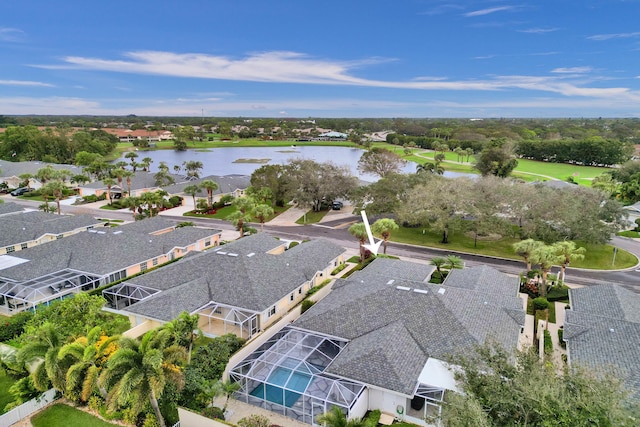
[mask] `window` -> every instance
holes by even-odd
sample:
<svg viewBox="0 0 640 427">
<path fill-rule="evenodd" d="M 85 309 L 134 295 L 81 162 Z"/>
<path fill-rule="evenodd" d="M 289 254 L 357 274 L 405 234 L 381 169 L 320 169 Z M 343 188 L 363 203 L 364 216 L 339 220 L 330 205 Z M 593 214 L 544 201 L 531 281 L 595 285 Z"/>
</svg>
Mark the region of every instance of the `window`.
<svg viewBox="0 0 640 427">
<path fill-rule="evenodd" d="M 22 243 L 21 245 L 21 249 L 23 250 L 28 248 L 28 243 Z"/>
<path fill-rule="evenodd" d="M 154 258 L 152 261 L 152 265 L 155 266 L 159 265 L 158 264 L 158 258 Z"/>
<path fill-rule="evenodd" d="M 56 236 L 56 240 L 62 239 L 63 237 L 63 235 L 62 234 L 59 234 Z"/>
<path fill-rule="evenodd" d="M 140 264 L 140 271 L 143 272 L 147 270 L 148 266 L 147 267 L 147 262 L 145 262 Z"/>
<path fill-rule="evenodd" d="M 92 224 L 91 226 L 88 226 L 87 225 L 86 230 L 90 230 L 94 228 L 94 227 Z"/>
<path fill-rule="evenodd" d="M 295 293 L 292 293 L 290 296 L 290 301 L 294 301 L 294 297 Z"/>
<path fill-rule="evenodd" d="M 302 294 L 302 288 L 301 286 L 298 290 L 298 294 Z"/>
<path fill-rule="evenodd" d="M 10 246 L 6 247 L 6 253 L 11 253 L 15 252 L 15 246 Z"/>
<path fill-rule="evenodd" d="M 211 246 L 211 241 L 210 239 L 206 239 L 204 243 L 205 247 Z"/>
<path fill-rule="evenodd" d="M 268 311 L 268 317 L 270 317 L 274 315 L 275 315 L 276 311 L 276 306 L 271 307 Z"/>
</svg>

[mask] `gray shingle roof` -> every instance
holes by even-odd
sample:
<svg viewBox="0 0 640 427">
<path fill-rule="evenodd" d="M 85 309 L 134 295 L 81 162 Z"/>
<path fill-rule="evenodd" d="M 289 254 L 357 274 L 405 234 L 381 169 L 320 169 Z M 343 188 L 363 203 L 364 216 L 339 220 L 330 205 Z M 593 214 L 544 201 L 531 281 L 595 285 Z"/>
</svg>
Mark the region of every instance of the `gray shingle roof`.
<svg viewBox="0 0 640 427">
<path fill-rule="evenodd" d="M 15 214 L 0 216 L 0 247 L 18 244 L 34 240 L 39 238 L 46 234 L 51 234 L 56 235 L 82 228 L 94 225 L 102 224 L 102 222 L 97 220 L 90 215 L 59 215 L 34 211 Z"/>
<path fill-rule="evenodd" d="M 525 316 L 517 291 L 512 292 L 510 283 L 502 292 L 488 296 L 482 289 L 467 289 L 463 287 L 450 287 L 400 279 L 390 282 L 390 275 L 407 267 L 407 262 L 386 260 L 376 265 L 381 259 L 377 259 L 368 267 L 335 285 L 331 293 L 312 307 L 294 323 L 297 327 L 351 340 L 345 349 L 326 370 L 352 379 L 387 388 L 409 395 L 413 394 L 421 370 L 428 357 L 443 359 L 460 352 L 468 352 L 477 344 L 493 339 L 508 349 L 515 349 Z M 358 359 L 357 355 L 375 348 L 376 357 Z M 376 332 L 392 326 L 397 334 L 384 334 Z M 383 263 L 385 267 L 385 275 L 378 274 Z M 405 365 L 408 361 L 415 363 L 409 369 Z M 389 371 L 396 378 L 390 381 L 388 376 Z M 356 358 L 361 361 L 362 367 L 355 363 Z M 388 355 L 389 349 L 393 349 L 394 355 Z M 408 342 L 409 335 L 415 344 Z M 353 345 L 354 351 L 347 352 Z M 342 361 L 343 353 L 347 359 Z"/>
<path fill-rule="evenodd" d="M 71 171 L 75 174 L 81 174 L 83 169 L 81 166 L 70 165 L 66 164 L 54 164 L 37 161 L 15 162 L 11 162 L 3 160 L 0 160 L 0 169 L 2 172 L 1 177 L 5 177 L 18 176 L 26 173 L 35 174 L 38 170 L 51 165 L 55 170 L 66 169 Z"/>
<path fill-rule="evenodd" d="M 189 185 L 198 185 L 205 180 L 212 180 L 218 184 L 219 188 L 213 192 L 214 195 L 221 194 L 229 194 L 239 189 L 244 190 L 250 186 L 250 176 L 246 175 L 241 175 L 233 174 L 231 175 L 220 176 L 214 175 L 207 176 L 197 180 L 182 182 L 177 181 L 177 183 L 173 185 L 165 187 L 166 191 L 171 194 L 178 194 L 183 192 L 185 187 Z M 197 195 L 197 197 L 206 197 L 207 194 L 206 190 L 201 190 Z"/>
<path fill-rule="evenodd" d="M 479 291 L 485 292 L 491 294 L 509 292 L 513 295 L 517 295 L 519 288 L 518 278 L 511 277 L 504 274 L 492 267 L 485 265 L 462 269 L 455 269 L 449 272 L 443 284 L 448 287 L 453 287 Z"/>
<path fill-rule="evenodd" d="M 12 214 L 24 211 L 23 207 L 17 204 L 12 202 L 7 202 L 9 203 L 0 203 L 0 215 L 5 215 Z"/>
<path fill-rule="evenodd" d="M 192 227 L 185 227 L 158 235 L 149 234 L 150 230 L 158 230 L 165 229 L 168 221 L 162 218 L 154 218 L 120 226 L 113 229 L 106 229 L 95 232 L 83 232 L 58 240 L 21 251 L 14 256 L 30 261 L 1 271 L 0 276 L 17 281 L 24 281 L 41 277 L 46 274 L 62 270 L 67 268 L 100 275 L 108 274 L 167 253 L 174 247 L 185 247 L 200 239 L 219 233 L 215 230 Z"/>
<path fill-rule="evenodd" d="M 330 262 L 344 252 L 344 249 L 325 240 L 317 240 L 306 242 L 278 255 L 269 254 L 266 252 L 283 244 L 279 241 L 263 233 L 259 233 L 227 244 L 214 251 L 209 251 L 181 260 L 162 269 L 133 279 L 133 284 L 163 291 L 149 298 L 128 307 L 127 311 L 162 320 L 172 320 L 172 312 L 191 311 L 212 301 L 258 312 L 265 310 L 312 278 L 315 273 L 327 267 Z M 181 295 L 180 307 L 167 295 Z"/>
<path fill-rule="evenodd" d="M 605 373 L 610 370 L 620 377 L 635 399 L 640 401 L 640 295 L 613 284 L 600 285 L 570 290 L 571 309 L 566 311 L 564 330 L 564 337 L 567 341 L 570 363 L 586 366 L 592 369 L 604 369 Z"/>
<path fill-rule="evenodd" d="M 156 184 L 155 173 L 153 172 L 136 171 L 136 172 L 131 178 L 131 188 L 133 191 L 143 189 L 159 187 Z M 82 188 L 99 189 L 106 189 L 106 186 L 100 181 L 93 182 L 81 185 Z M 172 174 L 168 174 L 177 182 L 184 180 L 184 178 L 178 175 Z M 124 179 L 122 185 L 122 189 L 126 191 L 128 187 L 126 179 Z"/>
</svg>

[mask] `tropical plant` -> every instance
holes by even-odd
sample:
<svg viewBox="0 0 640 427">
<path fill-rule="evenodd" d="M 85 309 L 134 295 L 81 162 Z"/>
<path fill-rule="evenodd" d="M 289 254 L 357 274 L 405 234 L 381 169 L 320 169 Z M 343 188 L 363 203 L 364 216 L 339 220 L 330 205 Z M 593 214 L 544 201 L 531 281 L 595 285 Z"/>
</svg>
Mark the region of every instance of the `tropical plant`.
<svg viewBox="0 0 640 427">
<path fill-rule="evenodd" d="M 184 193 L 189 195 L 192 196 L 193 200 L 193 205 L 195 209 L 196 207 L 196 197 L 197 193 L 201 190 L 200 186 L 196 184 L 191 184 L 186 186 L 185 186 L 183 190 Z"/>
<path fill-rule="evenodd" d="M 112 199 L 111 190 L 114 185 L 115 185 L 116 181 L 112 178 L 108 177 L 109 178 L 104 178 L 102 179 L 102 183 L 106 186 L 107 190 L 107 197 L 109 201 L 109 205 L 113 204 L 112 203 Z"/>
<path fill-rule="evenodd" d="M 139 157 L 137 153 L 134 151 L 130 151 L 132 152 L 127 152 L 124 157 L 128 159 L 129 159 L 133 171 L 135 172 L 137 167 L 137 163 L 136 163 L 135 159 Z"/>
<path fill-rule="evenodd" d="M 261 227 L 261 231 L 263 231 L 263 227 L 266 220 L 268 218 L 274 214 L 274 209 L 270 205 L 264 204 L 260 204 L 255 206 L 252 213 L 254 218 L 258 219 Z"/>
<path fill-rule="evenodd" d="M 462 259 L 458 256 L 449 254 L 445 256 L 445 262 L 443 266 L 445 268 L 449 270 L 456 269 L 461 269 L 464 267 L 464 263 Z"/>
<path fill-rule="evenodd" d="M 371 423 L 367 420 L 361 419 L 362 418 L 347 420 L 346 415 L 341 408 L 337 406 L 333 406 L 330 411 L 318 416 L 317 421 L 326 427 L 373 427 Z"/>
<path fill-rule="evenodd" d="M 582 247 L 577 248 L 575 242 L 571 241 L 561 241 L 563 242 L 558 242 L 553 245 L 556 249 L 562 259 L 561 264 L 561 279 L 564 283 L 565 279 L 566 267 L 570 265 L 571 260 L 583 260 L 585 256 L 586 249 Z"/>
<path fill-rule="evenodd" d="M 204 189 L 207 193 L 207 197 L 208 205 L 209 209 L 212 209 L 213 203 L 213 192 L 219 188 L 218 184 L 215 181 L 211 180 L 203 180 L 200 184 L 200 188 Z"/>
<path fill-rule="evenodd" d="M 547 293 L 547 277 L 553 265 L 562 263 L 565 259 L 560 255 L 558 255 L 556 247 L 547 245 L 541 245 L 532 252 L 530 258 L 532 263 L 539 265 L 542 275 L 542 283 L 540 289 L 540 296 L 546 297 Z"/>
<path fill-rule="evenodd" d="M 166 427 L 158 402 L 164 391 L 167 383 L 172 383 L 180 389 L 183 382 L 183 371 L 182 366 L 186 356 L 186 350 L 178 345 L 167 345 L 170 341 L 170 334 L 163 330 L 153 330 L 148 332 L 139 340 L 128 338 L 122 338 L 119 342 L 119 348 L 111 357 L 107 363 L 107 368 L 101 373 L 100 378 L 101 383 L 106 385 L 109 390 L 107 403 L 110 409 L 114 410 L 120 407 L 127 407 L 137 414 L 143 410 L 145 402 L 149 402 L 161 427 Z"/>
<path fill-rule="evenodd" d="M 357 223 L 350 226 L 348 230 L 350 234 L 357 238 L 359 242 L 360 262 L 364 262 L 364 256 L 365 252 L 364 245 L 368 236 L 364 223 Z"/>
<path fill-rule="evenodd" d="M 387 252 L 387 243 L 390 238 L 392 232 L 399 229 L 399 227 L 396 222 L 392 219 L 386 218 L 381 218 L 375 222 L 371 227 L 373 232 L 380 235 L 383 239 L 383 253 L 386 254 Z"/>
<path fill-rule="evenodd" d="M 531 263 L 530 259 L 533 252 L 545 243 L 531 239 L 531 238 L 517 242 L 512 245 L 516 254 L 524 259 L 525 264 L 526 262 L 527 271 L 531 271 Z"/>
<path fill-rule="evenodd" d="M 444 277 L 442 270 L 442 269 L 447 263 L 447 259 L 444 257 L 433 257 L 429 262 L 429 264 L 434 266 L 439 277 L 442 280 Z"/>
<path fill-rule="evenodd" d="M 439 162 L 426 162 L 423 164 L 418 164 L 416 167 L 416 173 L 427 173 L 439 175 L 443 175 L 445 170 L 444 169 Z"/>
<path fill-rule="evenodd" d="M 48 195 L 52 196 L 55 200 L 57 207 L 57 212 L 59 216 L 61 214 L 61 210 L 60 201 L 64 194 L 64 192 L 67 188 L 65 184 L 58 180 L 49 182 L 42 187 L 41 191 L 43 195 Z"/>
<path fill-rule="evenodd" d="M 194 343 L 199 330 L 199 315 L 195 314 L 191 315 L 187 312 L 183 310 L 177 318 L 167 323 L 163 326 L 169 333 L 174 343 L 187 349 L 187 364 L 191 364 L 191 355 Z"/>
</svg>

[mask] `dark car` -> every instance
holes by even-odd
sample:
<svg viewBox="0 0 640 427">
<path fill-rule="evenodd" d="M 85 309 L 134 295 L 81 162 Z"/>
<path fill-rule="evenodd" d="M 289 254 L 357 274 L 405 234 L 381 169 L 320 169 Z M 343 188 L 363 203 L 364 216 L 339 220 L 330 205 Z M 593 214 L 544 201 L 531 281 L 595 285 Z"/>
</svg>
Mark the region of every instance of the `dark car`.
<svg viewBox="0 0 640 427">
<path fill-rule="evenodd" d="M 334 201 L 331 206 L 333 210 L 339 210 L 343 207 L 343 203 L 339 201 Z"/>
<path fill-rule="evenodd" d="M 33 190 L 33 189 L 26 187 L 22 187 L 12 191 L 10 194 L 13 196 L 19 196 L 24 194 Z"/>
</svg>

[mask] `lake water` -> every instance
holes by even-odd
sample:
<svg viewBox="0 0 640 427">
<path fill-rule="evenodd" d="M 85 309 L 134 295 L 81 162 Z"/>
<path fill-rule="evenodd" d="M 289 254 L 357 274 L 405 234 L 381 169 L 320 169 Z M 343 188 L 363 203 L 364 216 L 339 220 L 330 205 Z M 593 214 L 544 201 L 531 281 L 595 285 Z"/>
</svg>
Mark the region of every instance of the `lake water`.
<svg viewBox="0 0 640 427">
<path fill-rule="evenodd" d="M 165 161 L 173 174 L 173 165 L 181 165 L 186 161 L 198 160 L 204 164 L 201 176 L 238 174 L 245 175 L 251 175 L 256 169 L 265 164 L 286 164 L 292 159 L 310 159 L 320 163 L 330 161 L 337 165 L 349 167 L 353 175 L 365 181 L 372 182 L 378 180 L 377 176 L 358 173 L 357 164 L 364 150 L 356 148 L 319 146 L 293 146 L 291 147 L 226 147 L 216 148 L 199 151 L 192 149 L 185 151 L 166 150 L 146 151 L 138 151 L 139 157 L 135 160 L 140 162 L 142 158 L 147 157 L 152 158 L 151 171 L 156 172 L 161 161 Z M 240 159 L 270 159 L 265 163 L 233 163 Z M 406 174 L 415 172 L 416 163 L 409 161 L 403 170 Z M 445 172 L 445 176 L 456 177 L 470 174 L 462 174 L 450 172 Z M 129 161 L 124 157 L 119 160 Z"/>
</svg>

